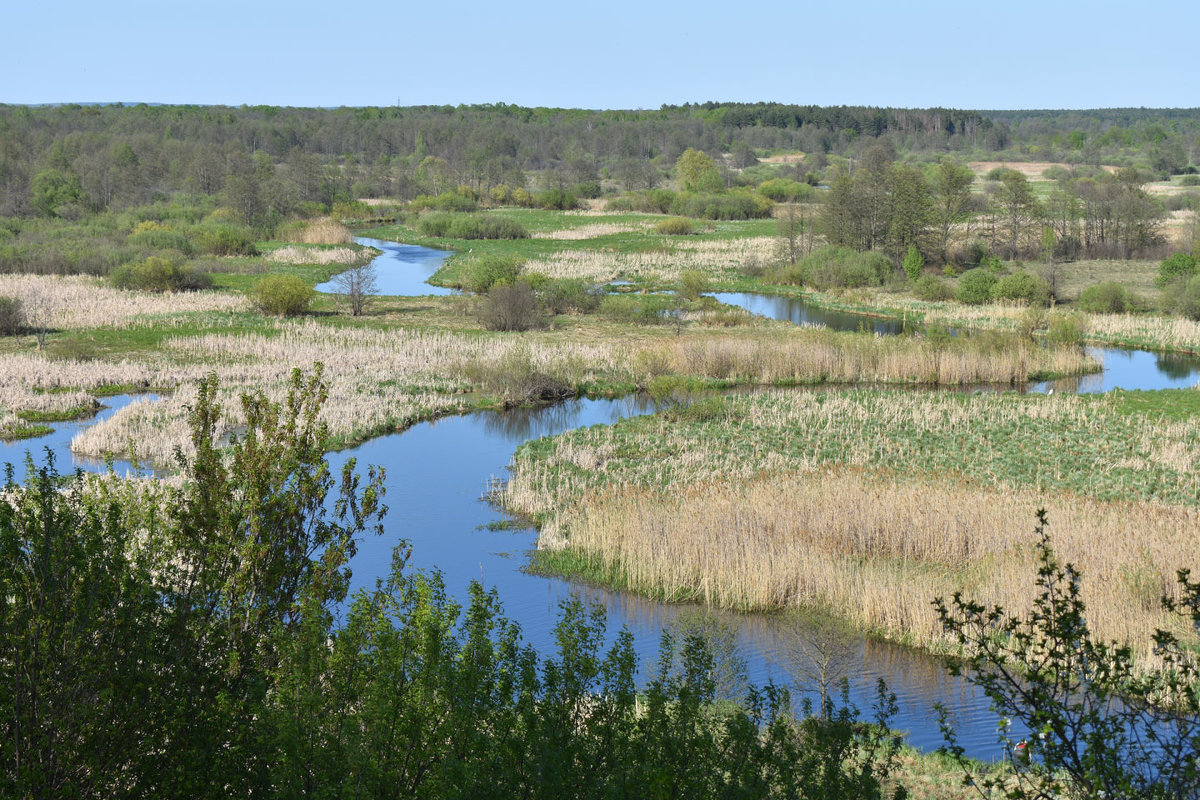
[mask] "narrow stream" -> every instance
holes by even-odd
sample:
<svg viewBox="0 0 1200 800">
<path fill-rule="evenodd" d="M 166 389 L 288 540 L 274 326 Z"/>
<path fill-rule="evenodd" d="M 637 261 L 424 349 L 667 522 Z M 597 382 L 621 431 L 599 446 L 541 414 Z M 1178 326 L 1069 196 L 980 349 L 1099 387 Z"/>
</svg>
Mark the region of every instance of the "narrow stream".
<svg viewBox="0 0 1200 800">
<path fill-rule="evenodd" d="M 468 583 L 476 579 L 497 590 L 507 616 L 520 623 L 526 640 L 543 652 L 551 652 L 559 604 L 574 593 L 606 610 L 610 635 L 623 625 L 632 632 L 638 652 L 646 662 L 656 656 L 663 627 L 686 608 L 559 579 L 531 576 L 522 570 L 536 544 L 535 530 L 489 529 L 508 522 L 483 496 L 493 481 L 503 480 L 515 449 L 527 440 L 654 411 L 645 397 L 618 399 L 576 399 L 545 408 L 476 413 L 439 419 L 329 456 L 334 472 L 349 458 L 356 458 L 361 469 L 370 463 L 386 468 L 388 517 L 384 537 L 363 541 L 353 562 L 353 588 L 369 588 L 388 571 L 393 547 L 403 538 L 412 542 L 412 567 L 441 570 L 451 595 L 464 600 Z M 939 660 L 914 650 L 850 635 L 841 642 L 853 702 L 865 713 L 870 710 L 877 678 L 883 677 L 900 701 L 900 715 L 892 722 L 918 749 L 934 749 L 942 743 L 931 707 L 938 701 L 947 707 L 967 753 L 980 758 L 997 757 L 996 720 L 983 696 L 961 680 L 948 675 Z M 1200 360 L 1105 348 L 1098 351 L 1105 364 L 1104 374 L 1052 384 L 1061 391 L 1106 391 L 1112 388 L 1161 388 L 1194 385 L 1200 373 Z M 751 682 L 792 685 L 787 665 L 791 624 L 774 615 L 723 615 L 737 630 L 738 642 L 747 660 Z M 448 253 L 372 239 L 355 240 L 384 251 L 375 261 L 380 294 L 406 295 L 446 294 L 451 292 L 425 283 Z M 884 335 L 899 332 L 899 323 L 818 310 L 789 299 L 742 295 L 732 303 L 772 318 L 857 330 L 861 324 Z M 59 469 L 104 469 L 104 465 L 72 458 L 68 443 L 78 431 L 137 398 L 123 396 L 106 399 L 107 408 L 92 420 L 54 425 L 54 434 L 31 441 L 0 444 L 0 460 L 21 465 L 28 450 L 39 460 L 46 447 L 55 454 Z M 802 685 L 793 694 L 816 697 Z M 129 472 L 129 464 L 116 464 L 117 473 Z"/>
</svg>

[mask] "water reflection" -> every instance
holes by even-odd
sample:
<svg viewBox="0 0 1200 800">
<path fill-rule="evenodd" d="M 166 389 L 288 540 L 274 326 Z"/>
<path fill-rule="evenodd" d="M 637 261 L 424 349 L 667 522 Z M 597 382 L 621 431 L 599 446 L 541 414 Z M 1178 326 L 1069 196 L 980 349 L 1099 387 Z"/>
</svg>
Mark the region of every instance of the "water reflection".
<svg viewBox="0 0 1200 800">
<path fill-rule="evenodd" d="M 880 335 L 897 335 L 904 332 L 904 322 L 891 319 L 883 319 L 825 309 L 809 304 L 798 298 L 748 293 L 715 293 L 711 295 L 721 302 L 743 308 L 756 315 L 800 325 L 821 325 L 832 330 L 845 331 L 867 330 Z"/>
<path fill-rule="evenodd" d="M 484 411 L 479 413 L 485 431 L 517 443 L 552 435 L 577 427 L 572 421 L 581 417 L 586 406 L 595 402 L 582 398 L 574 398 L 549 406 L 529 408 L 525 407 L 513 408 L 502 411 Z M 656 407 L 652 399 L 642 393 L 605 401 L 605 406 L 609 411 L 609 418 L 589 424 L 608 424 L 627 417 L 653 413 Z"/>
<path fill-rule="evenodd" d="M 442 265 L 452 252 L 357 236 L 354 241 L 361 245 L 372 247 L 383 252 L 372 261 L 376 274 L 376 287 L 378 294 L 388 296 L 422 296 L 429 295 L 442 296 L 456 293 L 451 289 L 431 285 L 426 282 Z M 339 293 L 336 278 L 316 286 L 317 291 L 328 293 Z"/>
</svg>

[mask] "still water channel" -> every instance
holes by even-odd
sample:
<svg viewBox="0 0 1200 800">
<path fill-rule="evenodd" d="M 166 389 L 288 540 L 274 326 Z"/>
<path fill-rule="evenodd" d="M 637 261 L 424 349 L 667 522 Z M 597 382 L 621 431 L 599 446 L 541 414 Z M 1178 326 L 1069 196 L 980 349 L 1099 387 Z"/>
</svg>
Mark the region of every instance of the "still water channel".
<svg viewBox="0 0 1200 800">
<path fill-rule="evenodd" d="M 618 399 L 576 399 L 544 408 L 475 413 L 436 420 L 329 455 L 334 472 L 349 458 L 386 468 L 388 514 L 385 536 L 362 542 L 353 563 L 354 588 L 372 587 L 389 569 L 392 549 L 401 538 L 412 542 L 412 566 L 440 570 L 452 595 L 462 599 L 473 579 L 497 590 L 506 614 L 521 625 L 526 640 L 545 653 L 554 651 L 553 630 L 561 601 L 575 594 L 604 608 L 611 634 L 622 626 L 631 630 L 638 653 L 648 662 L 655 657 L 663 627 L 684 609 L 649 599 L 554 578 L 536 577 L 522 571 L 537 541 L 534 530 L 489 530 L 488 524 L 505 522 L 505 516 L 489 505 L 485 497 L 489 484 L 503 479 L 514 450 L 527 440 L 654 411 L 646 398 L 630 397 Z M 893 726 L 908 733 L 911 745 L 932 750 L 942 743 L 931 707 L 938 701 L 947 707 L 966 752 L 980 758 L 997 757 L 996 720 L 982 694 L 947 673 L 939 661 L 914 650 L 852 636 L 845 639 L 852 700 L 866 713 L 873 700 L 876 680 L 882 676 L 899 698 L 900 712 Z M 1105 348 L 1094 351 L 1106 366 L 1103 374 L 1054 385 L 1061 391 L 1106 391 L 1115 387 L 1152 389 L 1194 385 L 1200 375 L 1200 360 Z M 787 625 L 773 615 L 730 615 L 753 682 L 792 685 L 787 665 Z M 424 295 L 449 293 L 424 282 L 449 254 L 442 251 L 369 239 L 356 240 L 384 251 L 375 261 L 381 295 Z M 884 335 L 899 333 L 899 324 L 814 309 L 792 299 L 744 295 L 717 295 L 718 299 L 773 318 L 857 331 L 861 324 Z M 107 408 L 92 421 L 56 425 L 54 434 L 34 441 L 0 445 L 0 462 L 21 463 L 27 449 L 40 458 L 45 447 L 55 453 L 60 470 L 103 468 L 72 457 L 68 443 L 82 427 L 137 399 L 124 396 L 105 400 Z M 793 694 L 805 695 L 802 685 Z"/>
</svg>

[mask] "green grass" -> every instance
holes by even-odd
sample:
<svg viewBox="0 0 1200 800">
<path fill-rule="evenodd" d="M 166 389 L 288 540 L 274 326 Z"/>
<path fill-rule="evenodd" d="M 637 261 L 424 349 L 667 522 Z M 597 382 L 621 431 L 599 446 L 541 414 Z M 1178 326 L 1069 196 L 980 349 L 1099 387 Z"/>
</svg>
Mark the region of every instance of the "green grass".
<svg viewBox="0 0 1200 800">
<path fill-rule="evenodd" d="M 52 433 L 54 429 L 48 425 L 42 424 L 34 424 L 36 425 L 11 426 L 0 428 L 0 440 L 7 441 L 13 441 L 34 438 L 46 435 Z"/>
<path fill-rule="evenodd" d="M 33 423 L 40 423 L 74 421 L 87 418 L 95 414 L 97 409 L 96 405 L 87 405 L 56 412 L 50 412 L 26 410 L 21 410 L 15 413 L 22 420 Z"/>
<path fill-rule="evenodd" d="M 1200 419 L 1200 392 L 1193 389 L 1174 389 L 1150 391 L 1116 391 L 1111 394 L 1112 409 L 1117 413 L 1149 420 L 1157 419 L 1180 422 L 1190 421 Z"/>
<path fill-rule="evenodd" d="M 1195 504 L 1200 486 L 1190 460 L 1174 461 L 1158 452 L 1200 452 L 1200 430 L 1189 426 L 1162 426 L 1162 419 L 1189 419 L 1200 410 L 1200 403 L 1186 391 L 1050 398 L 1010 394 L 967 396 L 945 393 L 907 393 L 858 390 L 834 393 L 767 392 L 728 397 L 729 413 L 722 418 L 693 421 L 660 413 L 523 444 L 515 456 L 516 472 L 529 474 L 546 469 L 556 506 L 562 507 L 588 492 L 627 482 L 660 490 L 713 478 L 840 465 L 862 465 L 902 475 L 922 473 L 963 478 L 985 486 L 1030 489 L 1047 493 L 1070 491 L 1103 500 L 1145 500 L 1176 504 Z M 558 455 L 560 446 L 606 453 L 603 470 L 582 469 Z"/>
</svg>

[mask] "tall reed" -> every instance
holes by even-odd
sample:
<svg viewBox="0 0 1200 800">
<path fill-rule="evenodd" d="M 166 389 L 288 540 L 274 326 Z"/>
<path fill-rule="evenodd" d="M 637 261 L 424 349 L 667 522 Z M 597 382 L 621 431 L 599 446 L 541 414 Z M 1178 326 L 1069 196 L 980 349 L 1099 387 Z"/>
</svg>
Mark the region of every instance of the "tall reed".
<svg viewBox="0 0 1200 800">
<path fill-rule="evenodd" d="M 1052 495 L 1011 488 L 983 488 L 966 481 L 915 480 L 848 469 L 771 475 L 745 483 L 715 479 L 660 492 L 624 483 L 586 496 L 584 502 L 568 505 L 558 520 L 560 536 L 543 537 L 542 546 L 563 548 L 622 577 L 629 588 L 679 600 L 693 600 L 734 609 L 778 609 L 799 606 L 824 606 L 873 631 L 930 648 L 945 644 L 931 599 L 964 590 L 985 604 L 999 604 L 1016 613 L 1029 609 L 1034 595 L 1033 511 L 1048 507 L 1054 545 L 1061 559 L 1078 564 L 1084 576 L 1083 596 L 1097 636 L 1139 643 L 1143 657 L 1150 657 L 1151 636 L 1156 628 L 1180 628 L 1162 612 L 1159 597 L 1176 594 L 1175 569 L 1200 567 L 1200 512 L 1196 508 L 1148 503 L 1101 502 L 1069 494 Z"/>
</svg>

